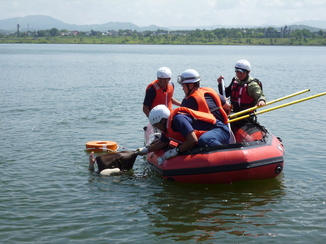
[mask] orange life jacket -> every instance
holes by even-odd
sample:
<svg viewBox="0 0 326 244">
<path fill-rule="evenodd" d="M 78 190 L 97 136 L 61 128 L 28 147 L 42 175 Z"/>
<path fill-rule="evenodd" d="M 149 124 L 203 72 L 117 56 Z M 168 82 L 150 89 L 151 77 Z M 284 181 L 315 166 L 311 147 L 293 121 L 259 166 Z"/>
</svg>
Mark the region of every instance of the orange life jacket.
<svg viewBox="0 0 326 244">
<path fill-rule="evenodd" d="M 216 119 L 211 113 L 207 113 L 190 109 L 185 107 L 179 107 L 173 110 L 172 110 L 170 115 L 167 121 L 167 128 L 164 134 L 167 137 L 171 140 L 173 140 L 182 143 L 186 140 L 185 139 L 180 132 L 177 132 L 172 129 L 172 122 L 175 116 L 180 113 L 187 114 L 191 115 L 194 119 L 202 121 L 211 123 L 212 125 L 216 124 Z M 206 131 L 198 130 L 194 130 L 195 133 L 198 138 L 208 130 L 204 130 Z"/>
<path fill-rule="evenodd" d="M 216 108 L 213 108 L 213 110 L 219 110 L 220 113 L 223 119 L 222 123 L 227 124 L 228 122 L 228 116 L 224 110 L 223 107 L 221 100 L 219 96 L 213 89 L 207 87 L 203 87 L 198 89 L 195 92 L 189 96 L 192 97 L 196 100 L 196 101 L 198 105 L 198 111 L 206 112 L 207 113 L 211 113 L 211 111 L 207 104 L 205 97 L 205 94 L 209 94 L 214 100 L 217 106 Z"/>
<path fill-rule="evenodd" d="M 153 86 L 156 92 L 156 95 L 154 100 L 150 108 L 149 108 L 150 110 L 154 107 L 158 105 L 162 104 L 168 107 L 170 111 L 171 109 L 172 111 L 172 98 L 174 91 L 174 87 L 170 81 L 168 84 L 166 90 L 164 90 L 159 86 L 158 81 L 159 80 L 155 80 L 147 86 L 146 90 Z"/>
</svg>

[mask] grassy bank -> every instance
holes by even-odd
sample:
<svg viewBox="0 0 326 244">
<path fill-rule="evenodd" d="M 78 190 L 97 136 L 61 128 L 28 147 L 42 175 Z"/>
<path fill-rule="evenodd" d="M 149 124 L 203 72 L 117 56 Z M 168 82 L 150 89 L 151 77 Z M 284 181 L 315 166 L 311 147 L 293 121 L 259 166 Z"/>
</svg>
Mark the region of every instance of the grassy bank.
<svg viewBox="0 0 326 244">
<path fill-rule="evenodd" d="M 58 44 L 159 44 L 182 45 L 292 45 L 315 46 L 326 46 L 326 38 L 308 38 L 299 40 L 292 38 L 240 38 L 236 39 L 228 38 L 208 40 L 204 38 L 200 39 L 192 39 L 185 37 L 172 38 L 158 37 L 134 37 L 112 36 L 66 36 L 44 37 L 17 37 L 9 36 L 0 38 L 0 43 L 15 43 Z"/>
</svg>

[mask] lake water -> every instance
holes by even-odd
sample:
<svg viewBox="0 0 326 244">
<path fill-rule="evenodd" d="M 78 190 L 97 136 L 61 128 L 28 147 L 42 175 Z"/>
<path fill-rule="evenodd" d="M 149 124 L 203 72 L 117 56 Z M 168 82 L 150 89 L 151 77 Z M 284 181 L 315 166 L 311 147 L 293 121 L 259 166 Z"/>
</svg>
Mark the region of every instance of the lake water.
<svg viewBox="0 0 326 244">
<path fill-rule="evenodd" d="M 260 79 L 263 83 L 265 93 L 269 101 L 309 88 L 310 92 L 275 104 L 275 106 L 325 91 L 326 47 L 282 46 L 198 46 L 142 45 L 66 45 L 0 44 L 0 51 L 0 122 L 0 168 L 1 172 L 0 199 L 0 238 L 3 243 L 234 243 L 323 243 L 326 236 L 326 189 L 325 114 L 326 96 L 317 98 L 260 115 L 258 119 L 271 133 L 282 138 L 286 150 L 284 173 L 276 179 L 250 182 L 240 182 L 229 185 L 197 185 L 165 181 L 151 170 L 143 157 L 138 157 L 132 172 L 118 176 L 104 177 L 88 171 L 88 155 L 84 151 L 86 142 L 96 140 L 109 140 L 117 142 L 121 148 L 134 149 L 143 146 L 143 126 L 147 124 L 147 120 L 141 109 L 146 86 L 155 79 L 157 69 L 163 65 L 172 69 L 173 80 L 187 68 L 197 69 L 202 78 L 202 86 L 216 87 L 216 79 L 220 74 L 225 75 L 227 85 L 234 74 L 233 67 L 238 59 L 248 59 L 252 65 L 252 76 Z M 175 97 L 180 100 L 184 97 L 180 86 L 176 85 Z"/>
</svg>

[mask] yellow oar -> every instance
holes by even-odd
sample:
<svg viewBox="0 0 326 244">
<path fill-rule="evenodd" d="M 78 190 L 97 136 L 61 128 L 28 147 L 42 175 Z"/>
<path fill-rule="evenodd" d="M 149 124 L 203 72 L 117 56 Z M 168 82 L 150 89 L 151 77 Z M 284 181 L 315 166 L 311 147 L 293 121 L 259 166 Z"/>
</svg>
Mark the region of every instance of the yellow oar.
<svg viewBox="0 0 326 244">
<path fill-rule="evenodd" d="M 322 92 L 324 93 L 317 94 L 309 97 L 304 98 L 294 101 L 284 104 L 271 108 L 256 112 L 233 119 L 229 120 L 229 124 L 230 123 L 244 119 L 249 118 L 252 114 L 255 115 L 256 115 L 264 113 L 271 111 L 288 106 L 298 103 L 315 98 L 317 97 L 326 95 L 326 92 Z"/>
<path fill-rule="evenodd" d="M 292 97 L 299 95 L 303 93 L 311 91 L 309 90 L 311 89 L 308 89 L 301 91 L 288 95 L 284 97 L 273 100 L 274 101 L 267 102 L 265 106 L 281 101 L 289 98 Z M 258 106 L 253 106 L 255 107 L 249 108 L 248 109 L 232 114 L 230 114 L 229 117 L 230 119 L 249 112 L 256 110 L 258 108 L 262 108 Z"/>
</svg>

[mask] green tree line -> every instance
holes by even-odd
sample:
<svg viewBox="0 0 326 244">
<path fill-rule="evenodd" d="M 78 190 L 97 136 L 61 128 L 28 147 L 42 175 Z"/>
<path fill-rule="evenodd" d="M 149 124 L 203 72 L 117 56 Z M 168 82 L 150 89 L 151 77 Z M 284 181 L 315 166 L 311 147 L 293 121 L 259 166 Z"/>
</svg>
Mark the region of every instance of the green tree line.
<svg viewBox="0 0 326 244">
<path fill-rule="evenodd" d="M 314 32 L 307 29 L 299 30 L 300 29 L 291 30 L 286 27 L 278 29 L 272 27 L 264 28 L 220 28 L 209 30 L 204 29 L 169 31 L 161 29 L 154 31 L 144 31 L 140 32 L 128 29 L 116 31 L 112 30 L 104 33 L 99 31 L 80 32 L 76 31 L 72 33 L 67 30 L 61 30 L 54 28 L 47 30 L 41 30 L 33 32 L 28 32 L 16 33 L 12 35 L 0 34 L 0 42 L 14 42 L 69 43 L 116 43 L 121 44 L 125 43 L 134 44 L 238 44 L 249 45 L 249 44 L 264 45 L 326 45 L 326 33 L 322 30 Z"/>
</svg>

